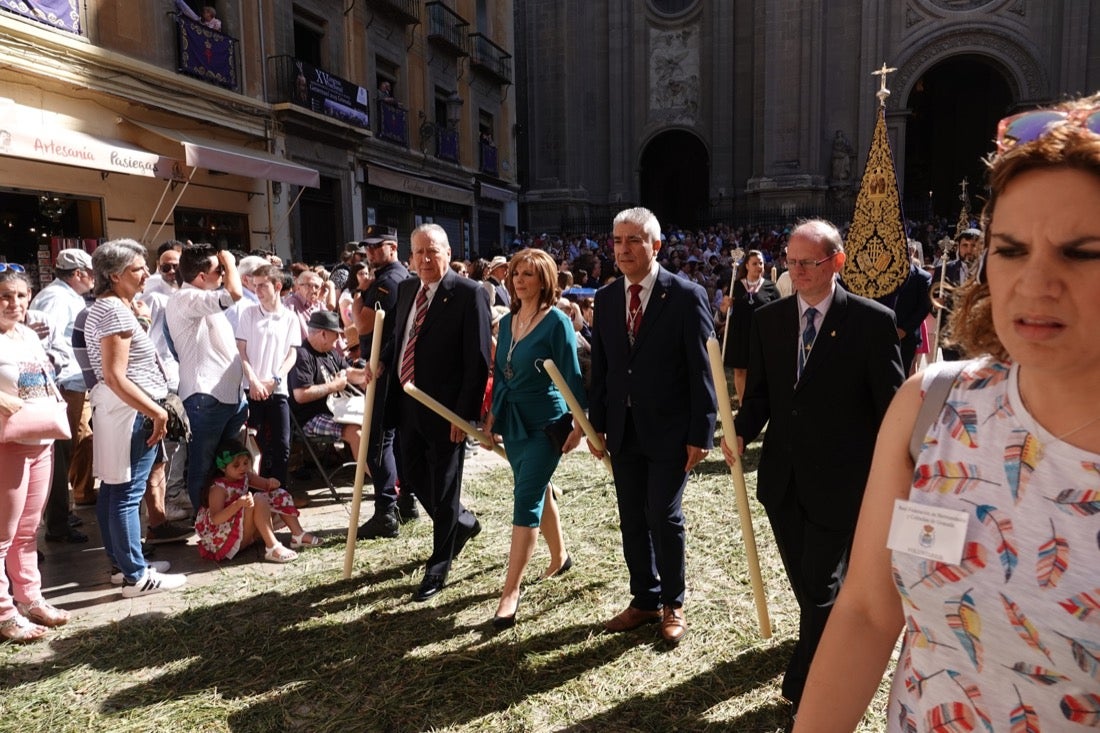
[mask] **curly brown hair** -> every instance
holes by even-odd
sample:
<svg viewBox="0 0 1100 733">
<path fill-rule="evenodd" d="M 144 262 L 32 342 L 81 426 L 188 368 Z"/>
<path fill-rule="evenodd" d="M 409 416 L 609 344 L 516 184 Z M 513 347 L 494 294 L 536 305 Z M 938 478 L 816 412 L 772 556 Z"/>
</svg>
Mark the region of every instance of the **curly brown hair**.
<svg viewBox="0 0 1100 733">
<path fill-rule="evenodd" d="M 1100 136 L 1083 127 L 1068 121 L 1051 129 L 1036 140 L 1015 146 L 1001 154 L 993 154 L 987 159 L 990 196 L 982 212 L 983 252 L 979 273 L 984 272 L 985 258 L 989 248 L 990 231 L 998 200 L 1010 182 L 1023 173 L 1035 170 L 1057 168 L 1075 169 L 1100 177 Z M 989 354 L 1001 360 L 1009 359 L 1009 355 L 994 328 L 988 283 L 982 277 L 976 277 L 956 290 L 956 305 L 949 321 L 951 340 L 969 355 Z M 1100 108 L 1100 93 L 1056 105 L 1053 109 L 1068 112 L 1082 112 Z"/>
</svg>

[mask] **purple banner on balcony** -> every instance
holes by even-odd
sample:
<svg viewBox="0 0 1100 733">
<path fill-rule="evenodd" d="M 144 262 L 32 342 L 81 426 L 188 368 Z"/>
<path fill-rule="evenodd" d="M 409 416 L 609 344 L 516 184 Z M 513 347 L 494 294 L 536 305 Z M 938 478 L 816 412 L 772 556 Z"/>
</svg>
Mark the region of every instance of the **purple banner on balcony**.
<svg viewBox="0 0 1100 733">
<path fill-rule="evenodd" d="M 407 146 L 407 112 L 397 104 L 384 102 L 379 104 L 381 121 L 379 136 L 384 139 Z"/>
<path fill-rule="evenodd" d="M 77 34 L 81 32 L 77 0 L 0 0 L 0 8 L 20 15 L 55 28 Z"/>
<path fill-rule="evenodd" d="M 295 60 L 294 65 L 296 73 L 293 95 L 295 103 L 309 108 L 315 112 L 333 117 L 349 124 L 369 129 L 369 117 L 368 94 L 366 89 L 311 65 L 307 62 Z"/>
<path fill-rule="evenodd" d="M 190 20 L 182 16 L 176 16 L 179 29 L 179 63 L 180 71 L 231 89 L 237 89 L 236 39 L 221 32 L 210 29 L 201 24 Z"/>
</svg>

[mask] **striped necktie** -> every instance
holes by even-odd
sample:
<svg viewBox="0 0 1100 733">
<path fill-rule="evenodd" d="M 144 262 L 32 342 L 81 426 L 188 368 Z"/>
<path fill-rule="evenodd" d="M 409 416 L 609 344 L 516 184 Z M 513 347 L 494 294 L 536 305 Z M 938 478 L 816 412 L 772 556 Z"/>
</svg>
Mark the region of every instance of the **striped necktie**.
<svg viewBox="0 0 1100 733">
<path fill-rule="evenodd" d="M 803 316 L 806 322 L 801 337 L 801 347 L 799 352 L 798 367 L 798 377 L 801 377 L 817 334 L 815 323 L 817 312 L 815 308 L 811 307 L 805 311 Z"/>
<path fill-rule="evenodd" d="M 427 311 L 427 304 L 428 288 L 426 284 L 418 293 L 415 303 L 415 310 L 413 318 L 413 324 L 409 334 L 408 342 L 402 356 L 399 373 L 399 378 L 402 385 L 412 381 L 414 376 L 414 363 L 415 345 Z"/>
</svg>

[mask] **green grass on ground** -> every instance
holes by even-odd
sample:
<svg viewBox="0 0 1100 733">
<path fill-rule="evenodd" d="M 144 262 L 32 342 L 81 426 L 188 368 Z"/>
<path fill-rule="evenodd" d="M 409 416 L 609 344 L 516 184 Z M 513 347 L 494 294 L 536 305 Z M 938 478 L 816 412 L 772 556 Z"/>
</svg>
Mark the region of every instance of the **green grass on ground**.
<svg viewBox="0 0 1100 733">
<path fill-rule="evenodd" d="M 332 542 L 282 569 L 275 579 L 259 573 L 225 574 L 225 581 L 186 590 L 189 609 L 175 614 L 138 616 L 107 626 L 59 630 L 45 659 L 10 645 L 0 646 L 0 731 L 225 731 L 266 733 L 270 731 L 780 731 L 788 711 L 777 690 L 797 625 L 797 611 L 762 511 L 753 499 L 757 537 L 774 634 L 768 641 L 759 636 L 729 473 L 716 450 L 691 478 L 684 500 L 688 526 L 688 634 L 677 649 L 664 646 L 654 625 L 616 636 L 602 632 L 602 622 L 622 609 L 629 599 L 612 484 L 600 464 L 580 450 L 565 458 L 555 480 L 566 492 L 560 508 L 574 570 L 558 579 L 535 584 L 549 557 L 540 540 L 514 629 L 494 635 L 488 623 L 504 576 L 511 514 L 511 476 L 504 467 L 468 479 L 464 497 L 485 527 L 456 563 L 444 593 L 426 604 L 410 602 L 432 543 L 428 520 L 404 526 L 400 539 L 359 543 L 353 578 L 342 580 L 342 543 Z M 860 731 L 883 730 L 884 684 Z"/>
</svg>

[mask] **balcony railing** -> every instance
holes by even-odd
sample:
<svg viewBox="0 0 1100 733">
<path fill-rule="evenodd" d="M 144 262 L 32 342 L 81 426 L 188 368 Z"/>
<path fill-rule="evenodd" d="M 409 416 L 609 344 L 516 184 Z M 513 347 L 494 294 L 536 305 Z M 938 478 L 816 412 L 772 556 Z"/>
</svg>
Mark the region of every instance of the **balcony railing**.
<svg viewBox="0 0 1100 733">
<path fill-rule="evenodd" d="M 484 141 L 480 141 L 480 166 L 479 171 L 486 173 L 496 176 L 498 172 L 497 162 L 498 150 L 494 144 Z"/>
<path fill-rule="evenodd" d="M 420 24 L 420 0 L 366 0 L 368 6 L 401 22 L 405 25 Z"/>
<path fill-rule="evenodd" d="M 377 134 L 378 138 L 408 147 L 408 112 L 395 102 L 382 100 L 378 100 L 379 128 Z"/>
<path fill-rule="evenodd" d="M 512 69 L 511 56 L 481 33 L 470 34 L 470 38 L 473 43 L 471 51 L 471 64 L 473 68 L 482 70 L 503 83 L 512 84 Z"/>
<path fill-rule="evenodd" d="M 459 163 L 459 135 L 456 129 L 444 127 L 436 127 L 436 157 L 456 163 Z"/>
<path fill-rule="evenodd" d="M 458 56 L 470 56 L 470 39 L 468 33 L 469 23 L 439 1 L 436 0 L 425 5 L 428 12 L 428 40 L 450 51 Z"/>
<path fill-rule="evenodd" d="M 239 71 L 238 40 L 222 32 L 213 30 L 182 15 L 172 15 L 173 19 L 177 26 L 177 71 L 235 91 L 239 91 Z"/>
<path fill-rule="evenodd" d="M 359 127 L 370 129 L 368 96 L 367 89 L 290 56 L 282 55 L 270 57 L 268 61 L 274 83 L 269 89 L 269 103 L 291 103 Z"/>
</svg>

